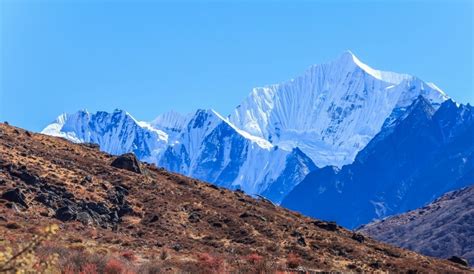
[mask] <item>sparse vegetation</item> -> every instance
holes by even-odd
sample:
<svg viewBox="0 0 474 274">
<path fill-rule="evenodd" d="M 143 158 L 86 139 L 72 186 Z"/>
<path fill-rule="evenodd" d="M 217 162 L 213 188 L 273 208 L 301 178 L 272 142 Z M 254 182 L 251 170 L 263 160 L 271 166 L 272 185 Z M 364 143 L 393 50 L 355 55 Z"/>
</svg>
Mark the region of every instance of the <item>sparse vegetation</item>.
<svg viewBox="0 0 474 274">
<path fill-rule="evenodd" d="M 210 253 L 201 253 L 197 255 L 198 266 L 203 272 L 208 273 L 221 273 L 225 272 L 225 265 L 224 261 L 221 257 L 209 254 Z"/>
<path fill-rule="evenodd" d="M 426 272 L 461 272 L 466 269 L 456 264 L 425 257 L 418 254 L 379 243 L 370 239 L 354 240 L 353 233 L 332 223 L 315 220 L 253 198 L 241 192 L 234 192 L 163 170 L 140 162 L 142 174 L 112 167 L 111 163 L 115 157 L 81 145 L 73 144 L 62 139 L 33 133 L 29 137 L 20 129 L 0 124 L 0 213 L 0 272 L 73 273 L 87 274 L 104 273 L 223 273 L 266 273 L 323 270 L 352 271 L 397 271 L 422 270 Z M 48 225 L 46 230 L 37 229 Z M 55 224 L 60 224 L 60 232 Z M 377 265 L 372 262 L 384 262 Z"/>
<path fill-rule="evenodd" d="M 0 273 L 5 272 L 9 272 L 24 273 L 33 270 L 36 272 L 53 272 L 57 266 L 58 256 L 57 254 L 51 254 L 48 256 L 38 256 L 36 253 L 37 248 L 43 243 L 57 233 L 59 227 L 54 224 L 49 226 L 48 226 L 39 234 L 34 235 L 30 241 L 26 241 L 17 245 L 13 244 L 11 241 L 5 240 L 0 240 Z"/>
<path fill-rule="evenodd" d="M 295 269 L 302 265 L 302 259 L 297 255 L 293 253 L 289 253 L 286 260 L 287 267 L 291 269 Z"/>
</svg>

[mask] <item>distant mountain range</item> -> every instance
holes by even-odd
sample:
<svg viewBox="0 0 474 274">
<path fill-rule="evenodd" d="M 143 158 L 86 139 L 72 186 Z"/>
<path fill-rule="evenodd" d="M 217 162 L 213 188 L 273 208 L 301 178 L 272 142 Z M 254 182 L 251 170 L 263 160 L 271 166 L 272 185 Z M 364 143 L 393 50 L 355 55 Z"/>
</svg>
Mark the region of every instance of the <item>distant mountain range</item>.
<svg viewBox="0 0 474 274">
<path fill-rule="evenodd" d="M 385 163 L 397 167 L 390 170 L 394 174 L 401 172 L 404 165 L 418 164 L 418 162 L 405 159 L 391 158 L 386 159 L 383 155 L 393 153 L 393 147 L 405 146 L 402 138 L 384 142 L 386 135 L 395 136 L 393 131 L 404 126 L 404 132 L 410 132 L 409 122 L 413 120 L 414 131 L 418 132 L 416 120 L 425 117 L 429 120 L 449 97 L 434 85 L 409 75 L 375 70 L 364 64 L 350 52 L 346 52 L 330 63 L 310 67 L 304 74 L 284 83 L 253 89 L 249 95 L 227 118 L 212 110 L 198 110 L 192 114 L 182 115 L 175 112 L 166 113 L 149 122 L 138 121 L 125 111 L 91 113 L 80 111 L 74 114 L 63 114 L 41 132 L 46 134 L 63 137 L 76 142 L 91 142 L 99 144 L 102 150 L 115 154 L 133 151 L 140 159 L 179 173 L 233 189 L 241 189 L 250 194 L 266 196 L 273 201 L 316 217 L 330 218 L 350 227 L 424 204 L 440 194 L 455 187 L 472 182 L 468 171 L 472 162 L 469 150 L 464 157 L 449 154 L 457 148 L 446 147 L 446 151 L 438 149 L 438 145 L 451 142 L 448 136 L 439 137 L 437 132 L 423 132 L 435 143 L 427 142 L 420 145 L 421 152 L 429 151 L 431 145 L 435 146 L 438 159 L 444 159 L 451 168 L 459 168 L 457 175 L 467 177 L 449 180 L 439 184 L 427 193 L 412 198 L 406 189 L 422 181 L 421 191 L 429 178 L 419 178 L 415 181 L 386 180 L 389 176 L 377 175 L 378 181 L 364 180 L 359 188 L 352 185 L 351 166 L 362 166 L 362 162 L 374 163 L 370 156 L 379 157 Z M 350 203 L 358 204 L 353 213 L 343 217 L 338 210 L 350 202 L 339 198 L 356 196 Z M 466 161 L 465 167 L 450 162 L 450 158 L 442 158 L 442 155 L 455 157 L 456 161 Z M 457 135 L 461 128 L 448 124 L 455 128 L 442 133 Z M 447 102 L 456 109 L 471 109 L 471 106 L 457 106 L 451 100 Z M 321 206 L 321 201 L 330 211 L 313 210 L 313 206 Z M 472 148 L 472 142 L 465 141 L 461 148 Z M 456 123 L 458 115 L 452 119 L 448 117 L 446 123 Z M 428 166 L 416 166 L 417 170 L 428 170 Z M 402 174 L 393 178 L 404 180 L 408 178 Z M 314 175 L 326 181 L 313 181 Z M 331 196 L 334 191 L 348 193 Z M 373 178 L 362 172 L 361 178 Z M 371 166 L 376 174 L 378 166 Z M 396 190 L 401 193 L 385 193 Z M 322 200 L 313 201 L 316 196 Z"/>
</svg>

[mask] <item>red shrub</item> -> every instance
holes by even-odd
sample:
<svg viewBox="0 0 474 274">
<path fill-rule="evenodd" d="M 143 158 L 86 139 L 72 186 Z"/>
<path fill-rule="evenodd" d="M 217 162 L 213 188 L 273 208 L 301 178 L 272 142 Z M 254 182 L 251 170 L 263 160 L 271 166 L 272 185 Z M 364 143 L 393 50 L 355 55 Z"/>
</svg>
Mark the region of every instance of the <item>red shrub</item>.
<svg viewBox="0 0 474 274">
<path fill-rule="evenodd" d="M 105 267 L 104 272 L 107 274 L 121 274 L 126 272 L 126 268 L 124 264 L 120 261 L 116 259 L 112 258 L 110 259 L 109 259 Z"/>
<path fill-rule="evenodd" d="M 224 263 L 222 258 L 216 257 L 211 255 L 207 253 L 202 253 L 197 255 L 198 263 L 199 267 L 203 270 L 207 272 L 215 272 L 220 273 L 224 271 Z"/>
<path fill-rule="evenodd" d="M 263 261 L 263 257 L 257 254 L 257 253 L 253 253 L 249 255 L 244 258 L 251 264 L 255 265 L 261 263 Z"/>
<path fill-rule="evenodd" d="M 98 274 L 97 267 L 95 264 L 89 263 L 83 266 L 81 272 L 80 270 L 79 274 Z"/>
<path fill-rule="evenodd" d="M 67 265 L 63 268 L 63 269 L 61 273 L 64 274 L 75 274 L 75 271 L 73 266 L 69 264 Z"/>
<path fill-rule="evenodd" d="M 137 260 L 137 256 L 132 252 L 134 251 L 126 251 L 122 253 L 121 256 L 127 260 L 131 262 L 135 262 Z"/>
<path fill-rule="evenodd" d="M 289 253 L 287 256 L 286 263 L 288 268 L 290 268 L 294 269 L 301 265 L 302 261 L 302 259 L 297 255 L 293 253 Z"/>
</svg>

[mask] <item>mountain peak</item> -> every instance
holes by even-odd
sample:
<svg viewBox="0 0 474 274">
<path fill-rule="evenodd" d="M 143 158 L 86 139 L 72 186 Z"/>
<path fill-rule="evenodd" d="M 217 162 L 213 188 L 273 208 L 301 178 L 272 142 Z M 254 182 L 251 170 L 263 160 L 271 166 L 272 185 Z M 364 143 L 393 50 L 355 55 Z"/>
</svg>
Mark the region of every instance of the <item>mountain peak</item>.
<svg viewBox="0 0 474 274">
<path fill-rule="evenodd" d="M 192 128 L 201 128 L 207 125 L 207 126 L 214 125 L 214 126 L 218 123 L 225 120 L 222 116 L 212 109 L 198 109 L 194 114 L 190 120 L 188 126 L 192 124 Z"/>
<path fill-rule="evenodd" d="M 181 113 L 172 110 L 164 113 L 156 117 L 150 124 L 155 127 L 160 128 L 169 129 L 174 131 L 178 131 L 182 129 L 186 124 L 189 120 L 191 116 L 191 114 L 182 115 Z"/>
<path fill-rule="evenodd" d="M 367 65 L 360 60 L 352 51 L 348 50 L 346 50 L 333 62 L 339 66 L 344 66 L 357 67 L 374 76 L 374 77 L 380 73 L 376 70 Z"/>
<path fill-rule="evenodd" d="M 339 57 L 338 60 L 345 60 L 354 62 L 356 58 L 358 60 L 356 56 L 354 55 L 352 51 L 348 50 L 344 51 Z"/>
<path fill-rule="evenodd" d="M 398 84 L 404 80 L 411 78 L 412 76 L 405 74 L 396 73 L 392 72 L 377 70 L 364 63 L 350 50 L 346 50 L 336 59 L 330 63 L 339 67 L 346 67 L 352 69 L 358 68 L 360 69 L 369 75 L 377 79 L 393 84 Z"/>
<path fill-rule="evenodd" d="M 436 110 L 435 109 L 428 100 L 424 96 L 420 95 L 419 95 L 407 109 L 406 114 L 402 117 L 401 121 L 405 120 L 409 118 L 418 120 L 422 118 L 429 119 L 433 116 Z"/>
</svg>

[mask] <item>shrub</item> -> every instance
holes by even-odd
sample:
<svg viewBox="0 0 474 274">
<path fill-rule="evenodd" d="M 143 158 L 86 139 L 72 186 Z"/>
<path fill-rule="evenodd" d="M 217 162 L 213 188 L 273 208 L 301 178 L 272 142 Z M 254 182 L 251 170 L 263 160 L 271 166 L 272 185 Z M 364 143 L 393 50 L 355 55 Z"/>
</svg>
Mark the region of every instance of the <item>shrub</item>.
<svg viewBox="0 0 474 274">
<path fill-rule="evenodd" d="M 278 268 L 277 264 L 275 260 L 269 260 L 267 258 L 256 253 L 251 253 L 253 254 L 248 255 L 243 258 L 244 264 L 240 264 L 238 259 L 234 263 L 237 267 L 237 273 L 257 273 L 261 274 L 266 273 L 275 273 Z"/>
<path fill-rule="evenodd" d="M 197 255 L 198 263 L 199 268 L 203 270 L 203 271 L 207 273 L 211 272 L 216 273 L 220 273 L 224 272 L 224 262 L 222 258 L 215 256 L 213 256 L 208 253 L 201 253 Z"/>
<path fill-rule="evenodd" d="M 161 264 L 157 262 L 152 261 L 141 265 L 138 270 L 138 273 L 147 274 L 155 274 L 162 273 L 161 268 L 162 270 L 162 266 Z"/>
<path fill-rule="evenodd" d="M 76 273 L 75 268 L 75 267 L 71 265 L 67 265 L 63 268 L 62 273 L 63 274 L 74 274 Z"/>
<path fill-rule="evenodd" d="M 121 274 L 126 272 L 126 268 L 124 264 L 120 261 L 118 259 L 112 258 L 108 260 L 106 265 L 105 266 L 104 273 L 109 274 Z"/>
<path fill-rule="evenodd" d="M 121 255 L 122 257 L 131 262 L 135 262 L 137 260 L 137 256 L 132 252 L 134 251 L 124 251 Z"/>
<path fill-rule="evenodd" d="M 253 253 L 249 255 L 245 258 L 247 262 L 249 262 L 251 264 L 255 265 L 259 264 L 263 261 L 263 257 L 256 253 Z"/>
<path fill-rule="evenodd" d="M 160 254 L 160 259 L 162 260 L 166 260 L 169 256 L 168 251 L 165 249 L 163 249 Z"/>
<path fill-rule="evenodd" d="M 58 258 L 57 254 L 51 254 L 50 256 L 44 257 L 37 256 L 36 251 L 39 246 L 56 234 L 59 228 L 56 224 L 48 226 L 38 234 L 33 236 L 31 240 L 21 244 L 15 248 L 14 244 L 6 240 L 0 240 L 1 251 L 0 252 L 0 273 L 7 272 L 25 273 L 33 270 L 36 272 L 48 272 L 46 273 L 54 272 Z"/>
<path fill-rule="evenodd" d="M 97 267 L 96 265 L 91 263 L 88 263 L 84 265 L 79 273 L 80 274 L 98 274 Z"/>
<path fill-rule="evenodd" d="M 287 256 L 286 263 L 288 268 L 294 269 L 300 266 L 302 262 L 302 259 L 297 255 L 293 253 L 289 253 Z"/>
</svg>

